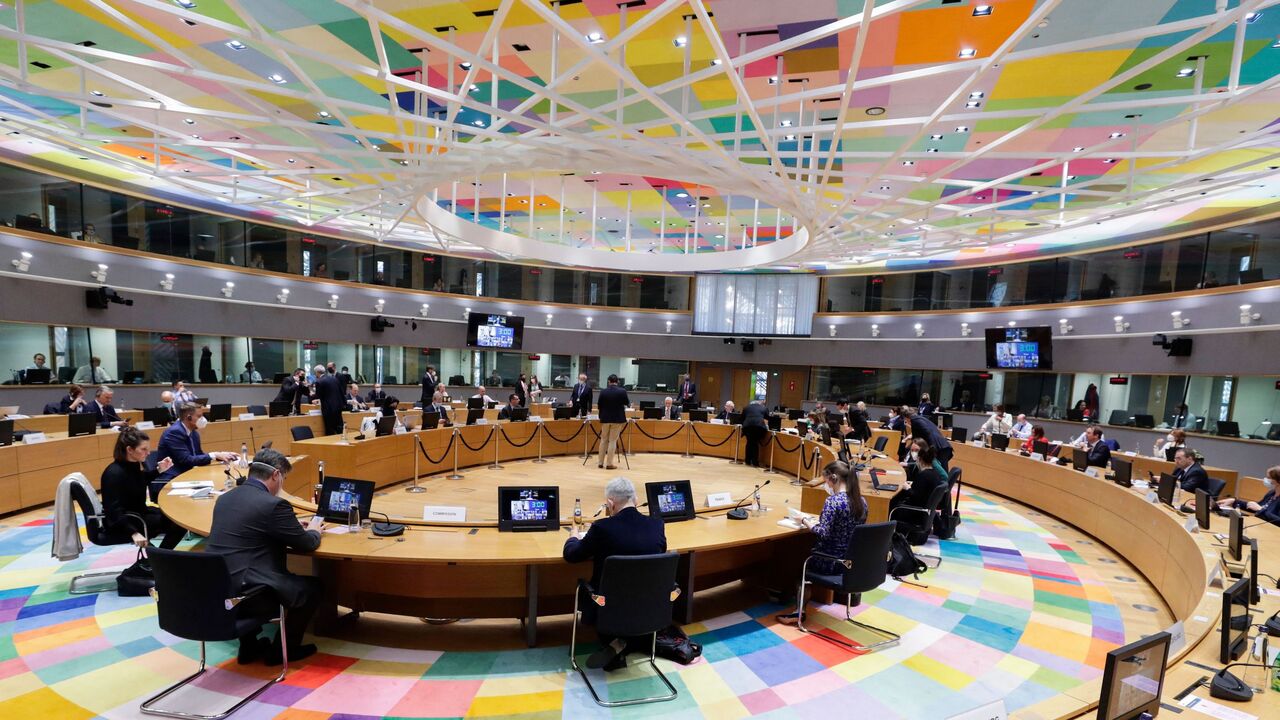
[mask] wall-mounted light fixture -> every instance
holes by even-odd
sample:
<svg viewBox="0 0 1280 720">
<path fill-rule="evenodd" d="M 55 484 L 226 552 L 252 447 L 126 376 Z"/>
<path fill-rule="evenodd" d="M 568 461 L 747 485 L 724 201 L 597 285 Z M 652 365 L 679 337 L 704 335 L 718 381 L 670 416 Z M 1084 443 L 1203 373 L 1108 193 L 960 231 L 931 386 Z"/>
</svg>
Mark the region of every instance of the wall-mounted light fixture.
<svg viewBox="0 0 1280 720">
<path fill-rule="evenodd" d="M 872 324 L 871 327 L 871 333 L 870 333 L 872 337 L 878 337 L 880 334 L 880 328 L 878 324 Z"/>
<path fill-rule="evenodd" d="M 95 270 L 90 272 L 90 276 L 100 283 L 105 283 L 108 272 L 108 266 L 105 264 L 98 264 Z"/>
<path fill-rule="evenodd" d="M 32 258 L 32 254 L 28 252 L 24 251 L 20 253 L 20 257 L 12 260 L 11 261 L 12 266 L 19 272 L 29 272 L 30 264 Z"/>
<path fill-rule="evenodd" d="M 828 326 L 829 336 L 832 337 L 836 337 L 837 333 L 836 325 L 832 324 Z"/>
<path fill-rule="evenodd" d="M 287 304 L 290 292 L 288 289 L 281 289 L 276 298 L 280 304 Z"/>
<path fill-rule="evenodd" d="M 159 283 L 160 288 L 166 291 L 173 291 L 175 275 L 171 273 L 166 273 Z"/>
<path fill-rule="evenodd" d="M 918 337 L 924 337 L 925 333 L 923 325 L 920 323 L 915 323 L 914 326 L 915 335 Z"/>
<path fill-rule="evenodd" d="M 339 297 L 337 294 L 332 294 L 327 302 L 328 306 L 332 309 L 336 309 L 338 307 Z"/>
<path fill-rule="evenodd" d="M 972 330 L 968 322 L 961 322 L 961 337 L 968 337 L 972 334 Z"/>
<path fill-rule="evenodd" d="M 1174 329 L 1179 329 L 1191 324 L 1190 319 L 1183 316 L 1182 311 L 1176 310 L 1171 312 L 1172 324 Z"/>
<path fill-rule="evenodd" d="M 1113 317 L 1114 325 L 1114 331 L 1118 333 L 1123 333 L 1130 327 L 1130 323 L 1126 322 L 1121 314 Z"/>
<path fill-rule="evenodd" d="M 235 283 L 231 281 L 227 281 L 224 286 L 220 291 L 223 296 L 227 298 L 231 298 L 234 293 Z"/>
<path fill-rule="evenodd" d="M 1261 319 L 1261 314 L 1250 311 L 1252 307 L 1249 303 L 1239 306 L 1240 313 L 1239 320 L 1241 325 L 1249 325 Z"/>
<path fill-rule="evenodd" d="M 1069 334 L 1074 330 L 1074 326 L 1071 325 L 1067 319 L 1064 318 L 1059 320 L 1059 330 L 1060 334 Z"/>
<path fill-rule="evenodd" d="M 420 305 L 419 313 L 421 317 L 427 317 L 429 313 L 430 305 L 426 303 Z"/>
</svg>

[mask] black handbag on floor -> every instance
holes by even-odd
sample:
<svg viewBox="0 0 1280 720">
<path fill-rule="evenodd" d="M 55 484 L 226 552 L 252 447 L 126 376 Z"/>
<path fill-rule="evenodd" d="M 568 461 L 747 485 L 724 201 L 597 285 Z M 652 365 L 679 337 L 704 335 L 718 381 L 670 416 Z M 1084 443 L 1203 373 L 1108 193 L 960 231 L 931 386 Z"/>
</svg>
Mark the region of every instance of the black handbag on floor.
<svg viewBox="0 0 1280 720">
<path fill-rule="evenodd" d="M 702 647 L 699 643 L 693 642 L 681 628 L 676 625 L 672 625 L 658 632 L 656 640 L 656 656 L 685 665 L 689 664 L 702 654 Z"/>
<path fill-rule="evenodd" d="M 118 595 L 122 597 L 142 597 L 147 596 L 155 585 L 155 578 L 151 567 L 143 549 L 139 547 L 137 559 L 134 564 L 125 569 L 117 578 L 117 585 Z"/>
</svg>

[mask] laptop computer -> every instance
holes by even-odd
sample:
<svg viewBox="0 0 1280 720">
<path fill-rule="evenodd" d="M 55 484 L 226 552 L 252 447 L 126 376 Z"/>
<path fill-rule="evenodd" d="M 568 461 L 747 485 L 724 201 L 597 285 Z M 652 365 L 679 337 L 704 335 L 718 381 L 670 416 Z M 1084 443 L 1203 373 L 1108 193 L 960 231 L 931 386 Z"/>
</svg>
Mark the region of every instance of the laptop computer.
<svg viewBox="0 0 1280 720">
<path fill-rule="evenodd" d="M 0 420 L 0 447 L 10 445 L 13 443 L 13 420 Z"/>
<path fill-rule="evenodd" d="M 895 491 L 899 489 L 899 484 L 883 484 L 879 482 L 879 476 L 882 471 L 876 468 L 871 468 L 869 471 L 872 485 L 875 490 L 880 491 Z"/>
<path fill-rule="evenodd" d="M 368 518 L 374 491 L 374 481 L 350 479 L 333 476 L 326 476 L 323 481 L 317 513 L 326 521 L 345 524 L 349 518 L 349 507 L 355 504 L 358 508 L 361 519 Z"/>
<path fill-rule="evenodd" d="M 228 421 L 231 419 L 231 404 L 214 404 L 208 406 L 205 416 L 209 422 Z"/>
<path fill-rule="evenodd" d="M 643 419 L 656 420 L 661 419 L 664 412 L 664 408 L 648 407 L 643 408 Z"/>
<path fill-rule="evenodd" d="M 19 414 L 20 405 L 15 405 L 13 406 L 0 406 L 0 418 L 7 417 L 13 415 Z"/>
<path fill-rule="evenodd" d="M 696 422 L 708 422 L 708 410 L 691 409 L 687 413 L 689 421 Z"/>
<path fill-rule="evenodd" d="M 520 421 L 527 421 L 529 418 L 529 408 L 525 407 L 518 407 L 512 409 L 509 415 L 509 421 L 515 422 Z"/>
<path fill-rule="evenodd" d="M 1174 497 L 1177 486 L 1177 482 L 1173 475 L 1166 473 L 1161 473 L 1157 490 L 1157 496 L 1160 502 L 1170 507 L 1174 507 Z"/>
<path fill-rule="evenodd" d="M 466 425 L 473 425 L 484 416 L 484 408 L 467 408 Z"/>
<path fill-rule="evenodd" d="M 573 418 L 577 410 L 572 407 L 557 407 L 553 409 L 553 420 L 568 420 Z"/>
<path fill-rule="evenodd" d="M 1114 473 L 1113 479 L 1116 484 L 1125 487 L 1132 487 L 1132 465 L 1131 461 L 1113 457 L 1111 463 Z"/>
<path fill-rule="evenodd" d="M 397 417 L 393 414 L 378 418 L 376 425 L 375 437 L 385 436 L 394 434 L 396 421 Z"/>
<path fill-rule="evenodd" d="M 422 415 L 422 429 L 434 429 L 439 426 L 440 418 L 440 414 L 436 412 L 424 412 Z"/>
<path fill-rule="evenodd" d="M 29 368 L 22 372 L 21 384 L 50 384 L 52 376 L 52 368 L 44 367 L 46 368 Z"/>
<path fill-rule="evenodd" d="M 484 408 L 484 399 L 481 397 L 472 397 L 467 399 L 467 409 L 480 409 Z"/>
<path fill-rule="evenodd" d="M 268 417 L 276 417 L 287 416 L 290 414 L 292 405 L 289 401 L 271 401 L 268 406 Z"/>
<path fill-rule="evenodd" d="M 1088 466 L 1087 462 L 1088 458 L 1088 453 L 1083 448 L 1073 447 L 1071 460 L 1074 469 L 1081 472 L 1084 472 Z"/>
</svg>

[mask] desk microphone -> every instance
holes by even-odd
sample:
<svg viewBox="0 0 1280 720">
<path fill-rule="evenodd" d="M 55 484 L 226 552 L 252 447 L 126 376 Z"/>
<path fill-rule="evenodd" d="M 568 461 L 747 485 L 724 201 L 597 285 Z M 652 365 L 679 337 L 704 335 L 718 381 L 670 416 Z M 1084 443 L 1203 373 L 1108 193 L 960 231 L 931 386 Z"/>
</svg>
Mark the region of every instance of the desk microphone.
<svg viewBox="0 0 1280 720">
<path fill-rule="evenodd" d="M 390 522 L 389 516 L 384 513 L 370 510 L 368 514 L 377 514 L 383 516 L 386 522 L 378 523 L 372 523 L 371 528 L 373 535 L 380 537 L 393 537 L 403 535 L 406 530 L 406 526 L 402 524 Z"/>
<path fill-rule="evenodd" d="M 727 513 L 727 517 L 732 520 L 744 520 L 748 518 L 748 511 L 741 509 L 742 504 L 754 497 L 758 493 L 761 488 L 769 485 L 772 479 L 767 479 L 765 483 L 761 485 L 757 485 L 753 491 L 737 503 L 734 508 Z"/>
<path fill-rule="evenodd" d="M 255 439 L 253 426 L 249 424 L 250 443 L 249 447 L 253 449 L 254 454 L 256 455 L 257 451 L 256 439 Z"/>
</svg>

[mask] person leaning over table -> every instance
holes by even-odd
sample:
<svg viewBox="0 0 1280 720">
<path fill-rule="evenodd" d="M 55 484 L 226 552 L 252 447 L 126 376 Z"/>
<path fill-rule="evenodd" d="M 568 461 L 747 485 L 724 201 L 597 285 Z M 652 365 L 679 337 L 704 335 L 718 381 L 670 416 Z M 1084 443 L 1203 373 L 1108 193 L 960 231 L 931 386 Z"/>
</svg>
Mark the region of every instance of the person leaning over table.
<svg viewBox="0 0 1280 720">
<path fill-rule="evenodd" d="M 86 404 L 87 400 L 82 385 L 72 383 L 68 388 L 68 393 L 59 401 L 59 414 L 68 414 L 80 412 L 81 408 Z"/>
<path fill-rule="evenodd" d="M 289 460 L 277 450 L 263 449 L 255 455 L 249 467 L 247 481 L 217 498 L 205 552 L 221 554 L 225 559 L 234 589 L 243 591 L 259 585 L 274 590 L 274 597 L 263 597 L 241 604 L 254 606 L 237 609 L 247 617 L 259 617 L 264 609 L 278 605 L 288 608 L 286 630 L 289 661 L 300 660 L 315 653 L 315 645 L 302 643 L 304 632 L 319 604 L 322 587 L 319 579 L 289 573 L 286 562 L 286 549 L 310 553 L 321 545 L 322 517 L 314 516 L 304 525 L 298 520 L 291 505 L 279 495 L 285 477 L 292 469 Z M 258 638 L 259 628 L 240 638 L 238 662 L 245 664 L 265 655 L 268 666 L 281 664 L 283 652 L 278 637 L 273 646 Z"/>
<path fill-rule="evenodd" d="M 868 507 L 855 476 L 849 465 L 841 461 L 833 461 L 824 466 L 822 473 L 822 484 L 828 493 L 819 517 L 815 519 L 807 515 L 802 517 L 801 523 L 816 536 L 813 552 L 844 559 L 855 527 L 866 522 L 868 515 Z M 823 558 L 811 558 L 807 568 L 818 574 L 830 575 L 839 574 L 841 570 L 834 561 Z M 797 600 L 797 611 L 778 615 L 777 620 L 784 624 L 795 626 L 805 605 L 805 598 L 800 596 Z M 855 597 L 850 604 L 858 604 Z"/>
<path fill-rule="evenodd" d="M 761 442 L 768 434 L 767 409 L 762 399 L 757 399 L 750 402 L 743 410 L 743 419 L 741 429 L 742 435 L 746 439 L 744 455 L 744 462 L 751 467 L 760 467 L 759 458 L 759 450 Z"/>
<path fill-rule="evenodd" d="M 915 507 L 926 508 L 931 493 L 940 485 L 946 485 L 947 471 L 935 460 L 935 452 L 922 437 L 913 438 L 908 462 L 904 463 L 906 474 L 906 481 L 903 486 L 890 500 L 889 509 L 890 514 L 897 506 L 904 504 Z"/>
<path fill-rule="evenodd" d="M 206 466 L 214 462 L 229 463 L 239 460 L 239 454 L 232 452 L 219 452 L 203 453 L 198 431 L 207 425 L 207 419 L 203 417 L 205 407 L 191 403 L 184 403 L 178 407 L 179 421 L 170 425 L 163 433 L 157 448 L 158 456 L 172 459 L 172 464 L 167 470 L 161 471 L 151 484 L 150 494 L 153 501 L 157 498 L 160 490 L 168 481 L 197 466 Z"/>
<path fill-rule="evenodd" d="M 572 563 L 592 560 L 591 586 L 599 591 L 605 561 L 608 557 L 659 554 L 668 551 L 663 519 L 640 513 L 636 506 L 636 490 L 632 482 L 624 477 L 614 477 L 605 487 L 605 508 L 607 516 L 593 523 L 584 535 L 578 527 L 565 542 L 562 553 L 565 561 Z M 626 667 L 626 654 L 629 650 L 629 639 L 600 635 L 601 649 L 592 654 L 586 663 L 589 668 L 611 671 Z M 595 603 L 588 597 L 579 597 L 579 605 L 584 623 L 594 625 L 597 614 Z M 635 643 L 638 652 L 643 643 Z"/>
<path fill-rule="evenodd" d="M 920 438 L 924 439 L 933 452 L 935 457 L 945 472 L 949 467 L 953 452 L 951 444 L 932 421 L 921 416 L 912 407 L 904 406 L 902 412 L 906 419 L 908 434 L 913 438 Z"/>
<path fill-rule="evenodd" d="M 1225 509 L 1232 508 L 1252 513 L 1257 517 L 1275 525 L 1280 525 L 1280 492 L 1277 492 L 1277 487 L 1280 483 L 1280 465 L 1269 467 L 1261 480 L 1268 491 L 1259 501 L 1249 501 L 1233 497 L 1225 498 L 1218 500 L 1218 506 Z"/>
<path fill-rule="evenodd" d="M 159 546 L 163 549 L 174 549 L 185 536 L 186 531 L 170 520 L 159 508 L 146 505 L 150 482 L 173 465 L 172 460 L 167 457 L 160 459 L 152 470 L 143 465 L 150 451 L 149 436 L 138 428 L 126 427 L 119 432 L 113 451 L 114 461 L 102 472 L 101 489 L 102 506 L 105 519 L 103 530 L 109 538 L 118 539 L 129 537 L 140 547 L 146 547 L 148 538 L 165 537 Z M 135 519 L 128 514 L 137 515 L 145 525 L 145 535 Z"/>
</svg>

